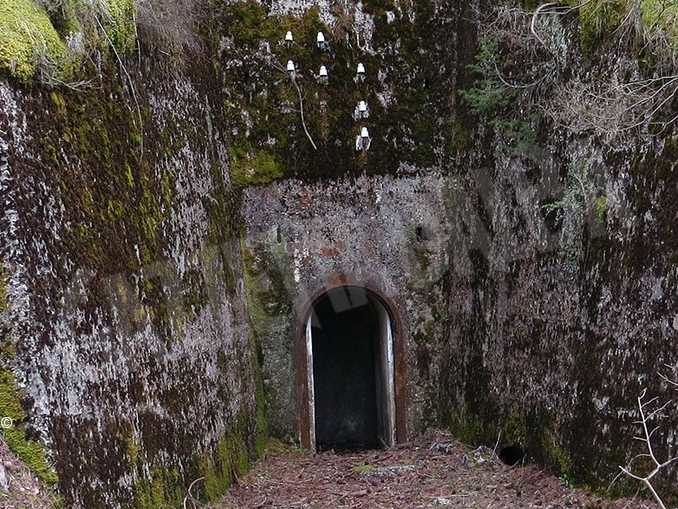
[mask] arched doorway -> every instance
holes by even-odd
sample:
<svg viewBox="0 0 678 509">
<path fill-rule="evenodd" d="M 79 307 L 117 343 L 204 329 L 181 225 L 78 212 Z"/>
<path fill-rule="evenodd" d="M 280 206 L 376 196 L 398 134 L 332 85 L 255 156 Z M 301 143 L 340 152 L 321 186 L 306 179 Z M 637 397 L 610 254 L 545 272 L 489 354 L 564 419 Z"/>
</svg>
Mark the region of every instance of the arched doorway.
<svg viewBox="0 0 678 509">
<path fill-rule="evenodd" d="M 318 450 L 339 449 L 360 449 L 393 446 L 396 440 L 396 417 L 394 323 L 386 303 L 372 291 L 358 286 L 340 286 L 327 291 L 314 301 L 306 320 L 305 335 L 307 370 L 306 383 L 310 448 Z"/>
</svg>

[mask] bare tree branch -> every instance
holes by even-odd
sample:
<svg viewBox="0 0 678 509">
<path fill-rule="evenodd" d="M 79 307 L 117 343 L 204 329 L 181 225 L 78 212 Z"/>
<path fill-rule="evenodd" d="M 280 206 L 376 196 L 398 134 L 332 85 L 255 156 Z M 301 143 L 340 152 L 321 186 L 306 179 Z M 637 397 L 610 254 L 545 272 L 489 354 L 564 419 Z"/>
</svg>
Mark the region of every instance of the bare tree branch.
<svg viewBox="0 0 678 509">
<path fill-rule="evenodd" d="M 637 404 L 640 415 L 640 420 L 635 422 L 641 426 L 643 432 L 643 436 L 633 438 L 644 443 L 648 453 L 637 454 L 624 467 L 620 466 L 620 472 L 611 483 L 615 483 L 621 473 L 635 480 L 642 482 L 652 494 L 657 503 L 661 509 L 666 509 L 666 506 L 661 497 L 653 486 L 652 481 L 655 476 L 675 462 L 678 462 L 678 457 L 671 457 L 665 461 L 660 461 L 657 457 L 652 442 L 652 437 L 656 431 L 660 428 L 659 424 L 650 430 L 649 422 L 655 417 L 661 416 L 661 412 L 672 402 L 670 401 L 665 403 L 649 413 L 645 410 L 659 399 L 655 397 L 645 401 L 646 391 L 644 389 L 637 399 Z M 631 466 L 634 461 L 639 458 L 650 458 L 653 464 L 653 468 L 649 473 L 644 476 L 633 472 Z M 672 384 L 678 386 L 678 383 L 668 380 Z M 665 375 L 660 375 L 663 379 Z"/>
<path fill-rule="evenodd" d="M 560 4 L 557 2 L 551 2 L 540 5 L 535 11 L 532 18 L 530 26 L 530 30 L 533 35 L 540 44 L 551 51 L 537 32 L 536 27 L 537 21 L 540 15 L 544 13 L 545 10 L 551 7 L 557 6 Z"/>
<path fill-rule="evenodd" d="M 295 77 L 292 77 L 292 82 L 295 86 L 297 90 L 300 104 L 300 112 L 301 122 L 307 137 L 311 143 L 315 151 L 317 151 L 317 147 L 309 132 L 305 122 L 304 116 L 303 99 L 301 89 L 298 84 Z"/>
<path fill-rule="evenodd" d="M 592 131 L 609 142 L 626 133 L 637 131 L 641 134 L 664 132 L 678 121 L 678 115 L 669 110 L 671 103 L 678 94 L 678 77 L 675 73 L 675 67 L 666 66 L 666 59 L 660 57 L 655 77 L 647 79 L 633 79 L 627 82 L 616 81 L 622 73 L 591 81 L 576 76 L 559 82 L 557 78 L 566 70 L 564 58 L 559 50 L 551 28 L 547 29 L 540 20 L 547 16 L 562 16 L 592 5 L 593 0 L 583 0 L 576 5 L 565 6 L 557 2 L 548 2 L 539 6 L 532 12 L 516 7 L 497 7 L 492 18 L 483 21 L 479 27 L 484 39 L 498 41 L 511 56 L 502 59 L 498 54 L 490 64 L 498 84 L 508 89 L 524 91 L 523 99 L 538 107 L 558 125 L 575 132 Z M 644 20 L 637 0 L 628 0 L 619 26 L 615 31 L 619 37 L 621 33 L 634 33 L 639 40 L 648 41 L 648 33 L 659 38 L 670 14 L 666 5 L 655 14 L 651 28 Z M 534 64 L 528 69 L 518 64 L 527 59 Z M 672 53 L 655 46 L 652 51 L 664 54 Z M 507 66 L 518 73 L 507 72 Z"/>
<path fill-rule="evenodd" d="M 192 495 L 192 489 L 197 482 L 203 481 L 206 477 L 201 477 L 196 479 L 190 484 L 188 488 L 187 493 L 183 501 L 183 509 L 188 509 L 188 503 L 191 502 L 191 507 L 195 509 L 201 505 L 195 499 Z"/>
<path fill-rule="evenodd" d="M 305 120 L 303 102 L 303 95 L 300 87 L 297 81 L 296 76 L 292 76 L 291 80 L 295 87 L 298 93 L 299 101 L 299 110 L 302 126 L 307 137 L 315 150 L 318 151 L 317 146 L 309 132 Z M 282 66 L 277 63 L 270 57 L 267 62 L 275 69 L 283 73 L 288 72 Z"/>
</svg>

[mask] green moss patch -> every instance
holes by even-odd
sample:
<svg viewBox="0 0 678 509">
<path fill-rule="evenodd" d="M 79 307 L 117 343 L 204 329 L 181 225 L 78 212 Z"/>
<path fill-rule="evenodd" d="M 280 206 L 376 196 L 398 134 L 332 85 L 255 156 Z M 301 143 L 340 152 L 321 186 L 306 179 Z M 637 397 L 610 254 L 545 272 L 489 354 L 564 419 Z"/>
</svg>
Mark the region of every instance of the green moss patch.
<svg viewBox="0 0 678 509">
<path fill-rule="evenodd" d="M 27 465 L 30 470 L 42 481 L 50 486 L 58 481 L 57 475 L 47 461 L 44 450 L 41 444 L 27 438 L 24 426 L 26 415 L 21 402 L 21 395 L 14 376 L 10 371 L 0 369 L 0 418 L 10 418 L 14 425 L 10 428 L 0 428 L 0 434 L 12 452 Z"/>
<path fill-rule="evenodd" d="M 183 493 L 180 477 L 176 470 L 168 469 L 157 469 L 152 472 L 150 480 L 139 481 L 135 487 L 135 507 L 138 509 L 167 509 L 181 507 L 183 499 Z"/>
<path fill-rule="evenodd" d="M 231 169 L 231 175 L 233 183 L 241 187 L 257 185 L 265 185 L 283 176 L 284 172 L 283 168 L 274 155 L 264 150 L 260 150 L 252 154 L 245 149 L 236 145 L 232 147 L 230 151 Z"/>
<path fill-rule="evenodd" d="M 205 490 L 207 495 L 207 499 L 211 501 L 217 500 L 223 496 L 232 484 L 233 480 L 246 473 L 249 468 L 249 458 L 246 444 L 241 433 L 237 432 L 232 432 L 225 436 L 219 443 L 215 454 L 211 457 L 204 460 L 202 468 L 205 479 Z"/>
<path fill-rule="evenodd" d="M 66 54 L 66 46 L 52 24 L 46 12 L 32 0 L 0 0 L 0 69 L 21 80 L 26 81 L 33 77 L 39 65 L 43 63 L 59 66 L 63 64 Z"/>
<path fill-rule="evenodd" d="M 24 82 L 28 82 L 40 72 L 44 74 L 42 81 L 52 84 L 73 79 L 83 60 L 84 55 L 73 53 L 66 44 L 66 38 L 74 33 L 81 33 L 83 37 L 83 49 L 87 51 L 96 50 L 108 53 L 112 45 L 119 54 L 127 53 L 135 49 L 136 35 L 136 8 L 134 0 L 108 0 L 92 3 L 85 0 L 65 0 L 55 3 L 48 12 L 34 0 L 0 0 L 0 70 Z"/>
<path fill-rule="evenodd" d="M 281 35 L 282 28 L 278 26 L 274 19 L 268 17 L 266 8 L 258 2 L 250 1 L 238 2 L 229 7 L 226 13 L 226 17 L 229 23 L 230 31 L 236 42 L 241 45 L 257 46 L 260 39 L 267 39 L 271 40 Z"/>
<path fill-rule="evenodd" d="M 136 8 L 134 0 L 106 0 L 108 18 L 106 26 L 107 33 L 118 51 L 127 52 L 133 50 L 136 40 L 136 27 L 135 23 L 136 15 Z"/>
</svg>

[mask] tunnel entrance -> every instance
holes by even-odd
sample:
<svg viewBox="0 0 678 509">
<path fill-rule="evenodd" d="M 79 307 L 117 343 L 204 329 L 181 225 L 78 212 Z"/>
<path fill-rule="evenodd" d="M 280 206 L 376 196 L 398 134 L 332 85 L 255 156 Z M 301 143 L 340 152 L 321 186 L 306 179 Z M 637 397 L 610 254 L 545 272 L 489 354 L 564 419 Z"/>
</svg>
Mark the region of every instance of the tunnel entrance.
<svg viewBox="0 0 678 509">
<path fill-rule="evenodd" d="M 393 340 L 391 318 L 383 304 L 365 288 L 346 286 L 332 289 L 314 303 L 307 325 L 307 343 L 311 368 L 309 380 L 311 397 L 313 438 L 317 450 L 345 450 L 389 447 L 395 443 L 395 416 Z"/>
</svg>

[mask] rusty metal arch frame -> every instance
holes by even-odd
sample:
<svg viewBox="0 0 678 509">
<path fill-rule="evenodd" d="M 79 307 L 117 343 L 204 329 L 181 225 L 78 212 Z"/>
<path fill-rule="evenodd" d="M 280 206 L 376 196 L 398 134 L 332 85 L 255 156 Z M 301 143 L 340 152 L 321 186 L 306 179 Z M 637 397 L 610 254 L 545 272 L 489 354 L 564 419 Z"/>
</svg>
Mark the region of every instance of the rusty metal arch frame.
<svg viewBox="0 0 678 509">
<path fill-rule="evenodd" d="M 391 321 L 391 329 L 393 340 L 394 371 L 395 413 L 395 432 L 396 444 L 407 442 L 407 358 L 405 334 L 401 318 L 398 312 L 398 308 L 392 300 L 385 296 L 375 284 L 340 275 L 332 278 L 321 288 L 317 291 L 298 309 L 295 331 L 295 378 L 297 413 L 297 432 L 301 446 L 310 450 L 314 450 L 315 445 L 313 440 L 314 430 L 311 430 L 311 420 L 308 387 L 309 366 L 306 336 L 306 328 L 313 309 L 325 296 L 330 291 L 344 287 L 354 287 L 366 290 L 369 296 L 378 301 L 386 310 Z"/>
</svg>

